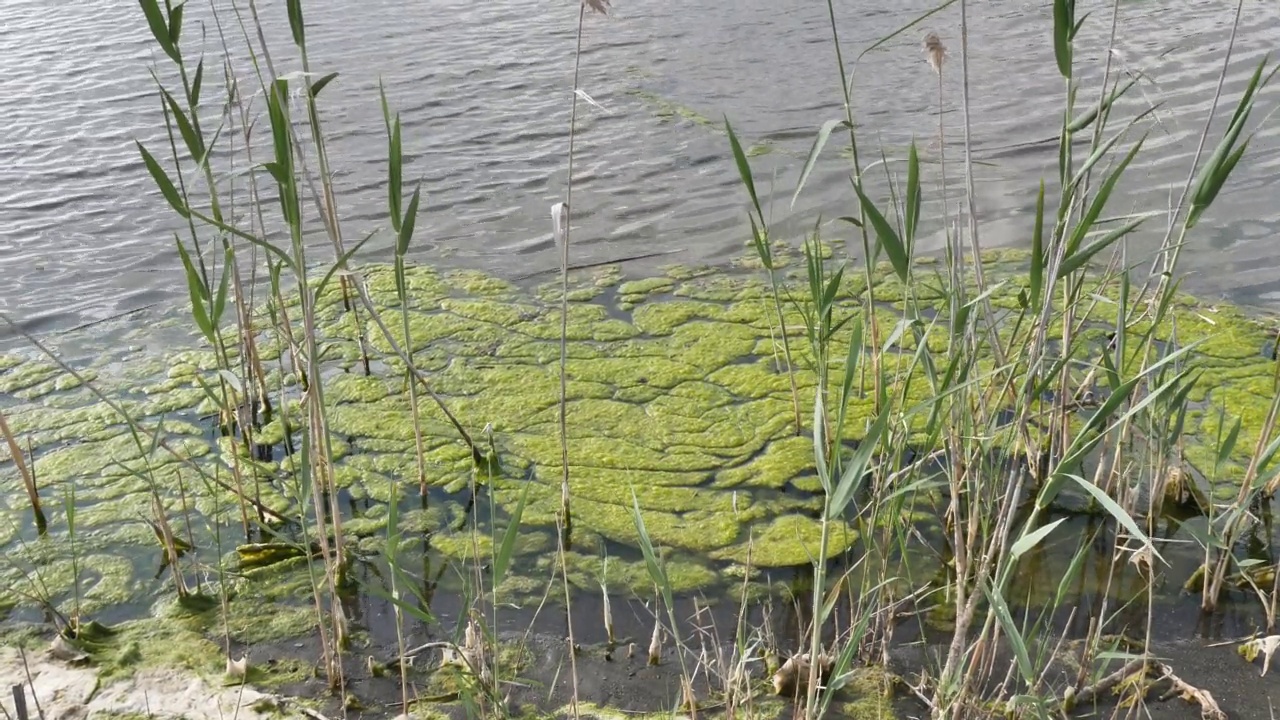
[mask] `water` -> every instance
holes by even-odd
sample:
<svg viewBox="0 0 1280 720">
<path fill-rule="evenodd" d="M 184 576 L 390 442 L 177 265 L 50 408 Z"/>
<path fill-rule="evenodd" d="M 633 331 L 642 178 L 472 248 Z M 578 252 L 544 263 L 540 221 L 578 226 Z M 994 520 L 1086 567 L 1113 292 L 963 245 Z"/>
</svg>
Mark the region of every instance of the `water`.
<svg viewBox="0 0 1280 720">
<path fill-rule="evenodd" d="M 575 193 L 575 261 L 589 262 L 671 250 L 670 261 L 717 261 L 741 251 L 745 236 L 744 197 L 722 133 L 688 120 L 660 118 L 637 90 L 717 121 L 727 114 L 748 144 L 769 143 L 774 151 L 753 161 L 775 223 L 793 238 L 821 215 L 828 219 L 852 213 L 846 163 L 833 143 L 794 211 L 788 204 L 816 127 L 841 113 L 826 6 L 822 2 L 641 3 L 618 0 L 609 18 L 587 17 L 581 86 L 601 107 L 581 103 Z M 550 235 L 549 206 L 563 195 L 577 12 L 569 0 L 403 3 L 381 0 L 353 9 L 331 1 L 307 3 L 311 60 L 317 73 L 342 72 L 321 97 L 348 238 L 385 226 L 385 138 L 376 91 L 380 78 L 403 117 L 407 178 L 421 178 L 425 200 L 411 257 L 416 261 L 462 263 L 509 275 L 553 269 L 559 259 Z M 141 167 L 133 139 L 161 148 L 160 113 L 148 66 L 161 60 L 136 4 L 97 0 L 66 4 L 10 0 L 0 25 L 0 208 L 0 308 L 39 332 L 74 326 L 153 304 L 181 306 L 186 296 L 171 233 L 181 229 Z M 1035 183 L 1055 173 L 1055 135 L 1064 84 L 1053 63 L 1050 4 L 1020 1 L 970 3 L 971 133 L 983 244 L 1020 245 L 1029 237 Z M 1120 4 L 1116 66 L 1151 78 L 1123 109 L 1128 114 L 1156 102 L 1158 122 L 1110 213 L 1163 208 L 1187 174 L 1228 43 L 1233 4 L 1207 1 L 1134 0 Z M 962 141 L 958 7 L 951 7 L 863 58 L 856 67 L 855 111 L 868 157 L 877 138 L 895 158 L 914 136 L 921 144 L 930 199 L 937 199 L 937 85 L 919 47 L 926 29 L 936 30 L 950 49 L 943 97 L 950 198 L 960 197 Z M 1191 289 L 1250 303 L 1280 298 L 1280 259 L 1270 242 L 1280 228 L 1272 208 L 1273 185 L 1280 170 L 1280 143 L 1268 95 L 1253 116 L 1263 124 L 1248 156 L 1183 255 Z M 865 0 L 836 2 L 847 61 L 931 6 L 920 0 L 906 0 L 890 10 Z M 1280 39 L 1280 6 L 1251 2 L 1244 13 L 1223 99 L 1227 113 L 1257 62 Z M 1086 81 L 1081 101 L 1094 101 L 1111 15 L 1106 4 L 1081 1 L 1080 14 L 1091 10 L 1076 57 Z M 282 68 L 295 69 L 281 2 L 264 2 L 261 10 Z M 207 5 L 190 10 L 185 35 L 193 53 L 203 18 L 210 71 L 221 52 Z M 1153 218 L 1133 249 L 1150 249 L 1163 231 L 1163 218 Z M 206 103 L 216 108 L 220 95 L 216 72 L 206 74 Z M 366 259 L 387 259 L 387 241 L 369 244 Z M 836 239 L 846 230 L 833 221 L 825 232 Z M 228 4 L 220 2 L 223 22 L 234 25 Z M 921 244 L 936 248 L 938 228 Z"/>
</svg>

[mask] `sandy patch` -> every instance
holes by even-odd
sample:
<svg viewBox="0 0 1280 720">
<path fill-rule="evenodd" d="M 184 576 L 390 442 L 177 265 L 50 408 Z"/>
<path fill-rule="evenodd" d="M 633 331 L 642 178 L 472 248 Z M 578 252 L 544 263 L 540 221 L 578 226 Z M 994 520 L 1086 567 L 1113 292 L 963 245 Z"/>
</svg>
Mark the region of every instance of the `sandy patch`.
<svg viewBox="0 0 1280 720">
<path fill-rule="evenodd" d="M 25 691 L 28 713 L 33 718 L 38 717 L 37 704 L 47 720 L 77 720 L 106 714 L 126 715 L 131 714 L 158 719 L 181 718 L 188 720 L 261 720 L 284 717 L 307 717 L 297 712 L 282 714 L 279 699 L 248 687 L 215 685 L 187 671 L 154 668 L 141 670 L 133 676 L 101 683 L 97 669 L 89 665 L 73 666 L 51 657 L 46 652 L 28 653 L 26 669 L 19 653 L 12 648 L 0 647 L 0 705 L 12 715 L 14 711 L 13 685 L 21 685 Z"/>
</svg>

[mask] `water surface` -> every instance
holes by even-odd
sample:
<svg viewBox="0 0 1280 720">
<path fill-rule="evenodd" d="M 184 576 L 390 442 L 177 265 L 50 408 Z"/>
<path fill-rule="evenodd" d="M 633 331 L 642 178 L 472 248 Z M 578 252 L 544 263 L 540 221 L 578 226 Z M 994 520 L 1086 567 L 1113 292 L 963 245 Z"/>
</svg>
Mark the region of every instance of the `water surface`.
<svg viewBox="0 0 1280 720">
<path fill-rule="evenodd" d="M 849 234 L 834 218 L 852 213 L 847 162 L 833 142 L 794 210 L 789 200 L 817 126 L 843 113 L 825 2 L 641 3 L 618 0 L 609 18 L 587 17 L 580 84 L 599 106 L 581 103 L 575 172 L 575 262 L 592 262 L 669 250 L 673 262 L 715 262 L 742 250 L 746 201 L 717 122 L 727 114 L 749 145 L 770 150 L 753 161 L 779 234 L 795 238 L 822 215 L 832 238 Z M 307 3 L 311 60 L 316 73 L 342 72 L 321 97 L 346 234 L 356 238 L 385 225 L 385 139 L 376 90 L 381 79 L 405 124 L 406 175 L 422 181 L 425 200 L 411 257 L 414 261 L 461 263 L 512 276 L 554 268 L 559 259 L 550 235 L 549 205 L 563 197 L 577 11 L 569 0 L 342 4 L 329 1 Z M 166 58 L 154 48 L 137 4 L 98 0 L 67 4 L 10 0 L 0 26 L 0 277 L 0 309 L 43 331 L 74 326 L 149 305 L 186 302 L 172 232 L 181 229 L 140 165 L 133 139 L 161 148 L 161 115 L 148 68 Z M 970 2 L 970 128 L 983 245 L 1026 243 L 1037 181 L 1056 173 L 1055 129 L 1059 123 L 1064 85 L 1054 63 L 1049 2 Z M 1145 149 L 1110 208 L 1112 214 L 1165 208 L 1187 175 L 1222 67 L 1234 6 L 1225 2 L 1138 0 L 1119 4 L 1112 69 L 1146 76 L 1122 115 L 1158 104 Z M 951 7 L 865 56 L 855 65 L 854 114 L 862 129 L 864 162 L 881 142 L 893 160 L 914 137 L 922 146 L 931 202 L 939 202 L 938 85 L 919 47 L 925 31 L 936 30 L 950 49 L 941 95 L 950 203 L 960 198 L 963 135 L 958 7 Z M 1270 243 L 1278 228 L 1271 198 L 1280 162 L 1280 144 L 1267 95 L 1253 117 L 1262 126 L 1248 156 L 1183 255 L 1191 289 L 1247 302 L 1275 302 L 1280 295 L 1280 260 Z M 845 0 L 835 3 L 846 61 L 932 6 L 919 0 L 892 4 Z M 1258 60 L 1280 40 L 1280 7 L 1250 2 L 1243 16 L 1222 102 L 1232 105 Z M 1078 41 L 1083 101 L 1095 101 L 1112 17 L 1109 4 L 1081 1 L 1079 13 L 1093 11 Z M 296 70 L 281 2 L 263 2 L 260 9 L 281 68 Z M 210 69 L 221 54 L 209 6 L 199 2 L 189 12 L 185 34 L 194 54 L 203 22 Z M 1134 240 L 1134 251 L 1149 251 L 1163 232 L 1164 219 L 1155 217 Z M 390 245 L 379 237 L 367 247 L 366 260 L 388 259 Z M 220 15 L 237 45 L 230 3 L 218 0 Z M 220 87 L 206 81 L 206 104 L 217 107 Z M 938 247 L 937 222 L 922 246 Z"/>
</svg>

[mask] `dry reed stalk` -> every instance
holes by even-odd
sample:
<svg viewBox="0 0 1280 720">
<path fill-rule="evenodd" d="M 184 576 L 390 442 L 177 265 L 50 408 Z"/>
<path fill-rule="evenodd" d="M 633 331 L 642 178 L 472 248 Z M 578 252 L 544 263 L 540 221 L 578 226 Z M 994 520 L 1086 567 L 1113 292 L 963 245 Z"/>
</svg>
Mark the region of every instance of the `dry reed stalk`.
<svg viewBox="0 0 1280 720">
<path fill-rule="evenodd" d="M 12 459 L 22 479 L 31 506 L 38 532 L 42 536 L 47 533 L 47 521 L 43 511 L 38 490 L 32 468 L 28 467 L 23 453 L 17 441 L 8 424 L 4 413 L 0 410 L 0 431 L 4 436 L 9 448 Z"/>
</svg>

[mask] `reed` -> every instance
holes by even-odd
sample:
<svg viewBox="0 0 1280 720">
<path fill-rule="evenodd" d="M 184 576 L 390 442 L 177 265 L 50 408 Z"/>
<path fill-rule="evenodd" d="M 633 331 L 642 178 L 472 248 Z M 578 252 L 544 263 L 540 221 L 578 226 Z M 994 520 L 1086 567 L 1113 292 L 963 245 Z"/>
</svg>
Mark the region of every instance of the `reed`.
<svg viewBox="0 0 1280 720">
<path fill-rule="evenodd" d="M 1199 376 L 1187 367 L 1196 345 L 1161 336 L 1176 301 L 1178 255 L 1248 149 L 1251 112 L 1277 70 L 1261 61 L 1236 103 L 1231 121 L 1205 160 L 1198 151 L 1147 279 L 1140 284 L 1128 240 L 1158 209 L 1108 217 L 1110 203 L 1143 150 L 1151 109 L 1117 119 L 1117 103 L 1138 85 L 1105 61 L 1097 88 L 1082 88 L 1073 46 L 1082 21 L 1072 0 L 1053 1 L 1054 60 L 1065 84 L 1055 193 L 1028 186 L 1030 261 L 1017 306 L 997 310 L 991 300 L 1002 284 L 984 276 L 970 120 L 968 3 L 945 0 L 848 58 L 833 1 L 827 3 L 841 116 L 820 125 L 794 188 L 794 205 L 837 129 L 848 130 L 851 211 L 798 238 L 804 273 L 789 280 L 775 260 L 787 241 L 769 226 L 748 155 L 726 116 L 727 153 L 746 193 L 749 240 L 768 282 L 767 312 L 776 318 L 796 434 L 811 438 L 820 524 L 816 547 L 793 595 L 799 644 L 781 648 L 771 626 L 777 599 L 758 600 L 748 592 L 749 558 L 732 628 L 718 627 L 704 598 L 681 596 L 670 578 L 667 550 L 652 541 L 636 487 L 631 489 L 630 517 L 653 594 L 649 662 L 679 667 L 678 709 L 695 717 L 715 695 L 731 717 L 752 717 L 765 679 L 813 719 L 835 716 L 844 691 L 866 670 L 885 667 L 903 621 L 927 633 L 925 614 L 935 610 L 955 619 L 944 649 L 907 689 L 936 718 L 962 719 L 995 708 L 1014 718 L 1056 718 L 1137 672 L 1135 703 L 1155 677 L 1177 678 L 1150 656 L 1158 568 L 1164 563 L 1156 526 L 1169 496 L 1197 492 L 1180 473 L 1186 419 Z M 253 71 L 242 78 L 225 63 L 217 103 L 205 60 L 184 51 L 183 4 L 139 0 L 162 64 L 153 72 L 166 133 L 160 152 L 139 145 L 140 160 L 184 228 L 176 240 L 196 331 L 216 358 L 217 370 L 201 383 L 230 451 L 212 465 L 195 464 L 162 441 L 163 422 L 150 427 L 88 382 L 84 383 L 125 420 L 142 462 L 119 467 L 146 482 L 151 525 L 173 572 L 173 594 L 197 602 L 215 575 L 229 672 L 243 681 L 247 666 L 232 657 L 225 525 L 295 546 L 306 562 L 321 667 L 333 694 L 347 698 L 351 629 L 342 601 L 364 563 L 344 529 L 326 378 L 346 368 L 333 361 L 320 310 L 337 305 L 364 374 L 381 361 L 404 380 L 413 430 L 413 477 L 392 477 L 380 550 L 396 642 L 393 658 L 368 661 L 369 672 L 398 674 L 400 712 L 414 710 L 412 660 L 431 652 L 460 677 L 458 700 L 475 717 L 511 717 L 509 671 L 501 652 L 507 593 L 538 474 L 508 478 L 493 420 L 474 436 L 436 390 L 412 343 L 409 251 L 419 218 L 421 186 L 406 191 L 400 117 L 379 93 L 387 144 L 387 226 L 351 243 L 342 223 L 317 99 L 338 77 L 311 68 L 302 1 L 284 6 L 301 73 L 280 74 L 253 0 L 214 18 L 224 54 L 244 53 Z M 938 176 L 915 144 L 871 162 L 851 91 L 865 56 L 951 9 L 959 13 L 954 29 L 926 33 L 922 49 L 937 85 Z M 569 376 L 569 286 L 580 72 L 588 16 L 610 11 L 608 0 L 579 0 L 564 198 L 551 212 L 560 259 L 557 426 L 560 457 L 555 560 L 545 591 L 563 597 L 572 716 L 580 713 L 577 623 L 584 617 L 569 577 L 573 534 Z M 1203 607 L 1213 609 L 1229 586 L 1249 587 L 1274 628 L 1280 596 L 1280 564 L 1249 561 L 1234 550 L 1262 522 L 1259 511 L 1280 484 L 1279 398 L 1263 424 L 1237 497 L 1225 505 L 1201 502 L 1209 521 L 1200 587 Z M 452 628 L 431 613 L 432 592 L 447 567 L 429 567 L 433 532 L 422 537 L 422 571 L 408 568 L 404 500 L 431 503 L 424 419 L 433 412 L 450 425 L 473 458 L 466 510 L 446 532 L 464 534 L 469 553 L 455 568 L 465 588 Z M 154 457 L 182 460 L 214 511 L 206 517 L 217 561 L 194 546 L 186 484 L 178 480 L 186 540 L 154 466 Z M 49 595 L 37 567 L 20 567 L 24 583 L 69 638 L 84 624 L 73 488 L 62 503 L 75 575 L 70 610 Z M 377 312 L 354 259 L 378 231 L 394 238 L 395 318 Z M 254 465 L 262 431 L 278 419 L 292 463 L 277 487 L 290 503 L 287 519 L 262 500 L 269 481 Z M 1097 547 L 1104 547 L 1101 596 L 1083 640 L 1060 627 Z M 964 183 L 953 190 L 948 175 L 943 71 L 960 73 Z M 1143 574 L 1144 637 L 1128 647 L 1114 640 L 1125 606 L 1111 596 L 1126 571 Z M 1052 542 L 1070 548 L 1069 567 L 1044 595 L 1020 598 L 1016 580 Z M 34 474 L 1 412 L 0 424 L 42 537 L 48 528 Z M 1098 522 L 1091 530 L 1068 537 L 1069 524 L 1050 515 L 1067 492 L 1089 506 Z M 599 582 L 604 634 L 613 653 L 618 596 L 606 554 Z M 942 268 L 922 265 L 918 242 L 932 225 L 947 235 Z M 1240 429 L 1220 410 L 1217 464 L 1234 456 Z M 1065 683 L 1050 671 L 1074 641 L 1079 677 Z M 938 577 L 922 577 L 909 559 L 924 551 L 942 559 Z M 333 253 L 322 260 L 304 239 L 318 223 Z M 839 258 L 822 238 L 852 234 L 855 252 Z M 1101 316 L 1111 328 L 1108 343 L 1098 347 L 1085 332 Z M 414 622 L 443 638 L 410 648 Z M 1233 33 L 1214 100 L 1215 115 L 1234 45 Z M 1211 702 L 1179 679 L 1180 687 L 1211 715 Z M 941 197 L 936 214 L 924 211 L 933 180 Z M 82 381 L 51 349 L 29 337 L 36 347 Z M 958 33 L 957 69 L 943 38 Z M 390 351 L 379 357 L 368 340 L 376 333 Z M 812 371 L 814 387 L 802 393 L 798 375 Z M 1110 44 L 1114 47 L 1118 3 L 1112 7 Z M 964 222 L 949 206 L 960 191 Z M 1200 138 L 1209 147 L 1211 115 Z"/>
<path fill-rule="evenodd" d="M 33 470 L 28 467 L 25 454 L 20 446 L 16 437 L 11 430 L 3 412 L 0 410 L 0 432 L 4 437 L 9 449 L 10 457 L 17 469 L 25 490 L 38 533 L 42 536 L 46 534 L 48 525 L 43 510 L 40 495 Z"/>
</svg>

